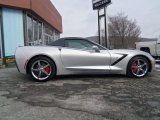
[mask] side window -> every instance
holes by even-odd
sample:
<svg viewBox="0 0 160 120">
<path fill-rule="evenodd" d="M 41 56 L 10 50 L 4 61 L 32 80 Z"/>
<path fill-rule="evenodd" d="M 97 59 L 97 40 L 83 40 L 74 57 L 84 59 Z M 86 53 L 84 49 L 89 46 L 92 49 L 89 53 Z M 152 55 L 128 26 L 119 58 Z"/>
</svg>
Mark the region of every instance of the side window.
<svg viewBox="0 0 160 120">
<path fill-rule="evenodd" d="M 94 44 L 90 42 L 83 40 L 71 40 L 67 39 L 69 40 L 65 40 L 65 47 L 73 48 L 77 49 L 88 50 L 92 50 L 92 46 L 94 46 Z"/>
</svg>

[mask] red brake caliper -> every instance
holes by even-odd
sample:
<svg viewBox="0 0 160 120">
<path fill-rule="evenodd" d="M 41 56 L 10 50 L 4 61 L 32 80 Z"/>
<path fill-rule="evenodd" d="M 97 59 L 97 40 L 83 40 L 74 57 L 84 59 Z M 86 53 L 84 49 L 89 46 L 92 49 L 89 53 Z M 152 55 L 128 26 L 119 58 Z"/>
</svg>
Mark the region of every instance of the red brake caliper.
<svg viewBox="0 0 160 120">
<path fill-rule="evenodd" d="M 45 68 L 45 70 L 49 75 L 50 71 L 50 67 L 49 66 Z"/>
<path fill-rule="evenodd" d="M 137 64 L 135 63 L 133 63 L 132 66 L 132 71 L 133 73 L 137 73 L 137 67 L 136 69 Z"/>
</svg>

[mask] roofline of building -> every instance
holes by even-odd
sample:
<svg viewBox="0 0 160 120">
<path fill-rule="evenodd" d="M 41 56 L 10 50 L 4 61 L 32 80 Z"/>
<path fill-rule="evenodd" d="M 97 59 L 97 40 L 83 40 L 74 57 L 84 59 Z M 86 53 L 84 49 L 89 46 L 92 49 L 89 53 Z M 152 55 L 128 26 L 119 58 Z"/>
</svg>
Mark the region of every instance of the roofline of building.
<svg viewBox="0 0 160 120">
<path fill-rule="evenodd" d="M 45 21 L 60 32 L 61 34 L 63 30 L 62 29 L 62 17 L 55 7 L 50 0 L 0 0 L 0 6 L 5 7 L 15 8 L 19 9 L 30 10 L 35 13 L 39 16 Z"/>
</svg>

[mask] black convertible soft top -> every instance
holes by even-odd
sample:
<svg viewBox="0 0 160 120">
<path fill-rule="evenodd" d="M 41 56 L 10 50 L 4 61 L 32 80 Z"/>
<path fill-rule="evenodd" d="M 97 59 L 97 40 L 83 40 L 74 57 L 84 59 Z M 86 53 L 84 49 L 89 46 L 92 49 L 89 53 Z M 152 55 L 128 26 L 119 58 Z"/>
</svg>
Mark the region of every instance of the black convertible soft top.
<svg viewBox="0 0 160 120">
<path fill-rule="evenodd" d="M 84 38 L 78 37 L 63 37 L 65 38 L 61 38 L 53 42 L 52 42 L 47 46 L 58 46 L 65 47 L 65 40 L 83 40 L 88 41 L 96 45 L 97 47 L 98 45 L 100 49 L 106 50 L 106 48 L 94 42 Z"/>
</svg>

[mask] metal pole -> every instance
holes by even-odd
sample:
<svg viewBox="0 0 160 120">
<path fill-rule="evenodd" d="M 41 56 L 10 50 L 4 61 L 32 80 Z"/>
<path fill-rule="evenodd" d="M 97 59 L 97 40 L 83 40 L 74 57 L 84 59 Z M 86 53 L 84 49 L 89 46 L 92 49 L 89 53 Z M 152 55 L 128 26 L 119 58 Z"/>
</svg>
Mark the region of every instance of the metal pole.
<svg viewBox="0 0 160 120">
<path fill-rule="evenodd" d="M 100 43 L 100 10 L 98 8 L 98 33 L 99 45 Z"/>
<path fill-rule="evenodd" d="M 106 13 L 106 7 L 104 7 L 104 16 L 105 28 L 105 43 L 106 49 L 108 44 L 107 35 L 107 26 Z"/>
<path fill-rule="evenodd" d="M 109 50 L 110 46 L 109 35 L 109 31 L 108 22 L 109 24 L 108 20 L 107 7 L 106 9 L 106 20 L 107 24 L 106 22 L 107 26 L 107 41 L 108 45 L 107 47 Z"/>
<path fill-rule="evenodd" d="M 109 48 L 110 48 L 109 37 L 108 24 L 108 20 L 107 11 L 107 7 L 108 6 L 104 7 L 105 19 L 105 33 L 106 47 Z"/>
</svg>

